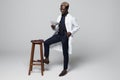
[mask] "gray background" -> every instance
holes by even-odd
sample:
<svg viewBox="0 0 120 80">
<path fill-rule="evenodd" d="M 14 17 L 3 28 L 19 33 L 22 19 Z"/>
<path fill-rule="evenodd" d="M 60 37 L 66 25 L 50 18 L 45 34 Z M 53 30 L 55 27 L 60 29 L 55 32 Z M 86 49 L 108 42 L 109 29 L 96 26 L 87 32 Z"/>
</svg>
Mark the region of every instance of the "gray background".
<svg viewBox="0 0 120 80">
<path fill-rule="evenodd" d="M 57 53 L 58 52 L 51 51 L 54 55 L 51 54 L 51 64 L 45 68 L 49 68 L 49 70 L 45 72 L 45 76 L 41 77 L 40 72 L 36 74 L 37 73 L 33 73 L 29 78 L 27 75 L 31 45 L 30 40 L 35 39 L 46 39 L 51 36 L 53 32 L 50 27 L 50 21 L 54 21 L 60 13 L 59 8 L 60 5 L 63 0 L 0 0 L 0 60 L 1 64 L 0 69 L 0 75 L 4 75 L 0 78 L 6 80 L 12 78 L 10 79 L 16 80 L 17 76 L 19 76 L 19 73 L 23 74 L 25 74 L 20 76 L 21 80 L 25 79 L 23 80 L 29 79 L 33 80 L 41 78 L 45 79 L 58 79 L 62 80 L 60 79 L 66 80 L 64 79 L 74 80 L 72 79 L 78 80 L 78 78 L 82 80 L 119 80 L 120 68 L 119 70 L 120 64 L 119 60 L 120 54 L 120 49 L 119 51 L 120 45 L 120 30 L 119 32 L 120 28 L 119 29 L 120 23 L 120 1 L 118 0 L 66 0 L 70 3 L 70 7 L 69 11 L 75 18 L 76 16 L 77 21 L 80 26 L 80 30 L 75 34 L 73 44 L 73 53 L 70 57 L 70 72 L 66 77 L 60 78 L 58 76 L 59 73 L 62 69 L 62 63 L 59 65 L 59 60 L 62 61 L 62 55 Z M 53 65 L 54 68 L 50 67 Z M 6 77 L 6 72 L 7 74 L 8 77 Z M 60 67 L 57 67 L 58 64 Z"/>
</svg>

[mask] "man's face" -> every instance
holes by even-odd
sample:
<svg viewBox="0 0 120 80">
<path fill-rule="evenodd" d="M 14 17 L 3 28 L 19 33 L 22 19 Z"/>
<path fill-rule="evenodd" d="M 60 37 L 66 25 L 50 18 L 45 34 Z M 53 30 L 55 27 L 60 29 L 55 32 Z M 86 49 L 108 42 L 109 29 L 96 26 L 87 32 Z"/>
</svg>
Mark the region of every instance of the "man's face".
<svg viewBox="0 0 120 80">
<path fill-rule="evenodd" d="M 65 6 L 61 6 L 60 10 L 62 14 L 64 14 L 68 11 L 67 10 Z"/>
</svg>

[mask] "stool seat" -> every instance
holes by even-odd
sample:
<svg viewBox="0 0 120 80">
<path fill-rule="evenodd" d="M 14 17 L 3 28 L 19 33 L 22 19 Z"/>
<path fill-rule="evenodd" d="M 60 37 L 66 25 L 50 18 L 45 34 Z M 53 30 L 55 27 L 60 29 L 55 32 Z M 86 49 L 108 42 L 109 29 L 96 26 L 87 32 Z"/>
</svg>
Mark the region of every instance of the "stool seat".
<svg viewBox="0 0 120 80">
<path fill-rule="evenodd" d="M 44 62 L 43 62 L 43 43 L 44 43 L 44 40 L 43 39 L 39 39 L 39 40 L 31 40 L 31 43 L 32 43 L 32 47 L 31 47 L 31 56 L 30 56 L 29 72 L 28 72 L 28 75 L 30 75 L 33 67 L 33 65 L 41 65 L 41 73 L 43 77 L 43 71 L 44 71 Z M 40 45 L 40 60 L 34 60 L 34 50 L 35 50 L 35 45 L 37 44 L 37 45 Z M 39 62 L 39 64 L 37 63 L 36 62 Z M 35 63 L 34 62 L 35 62 Z"/>
<path fill-rule="evenodd" d="M 42 39 L 38 39 L 40 40 L 31 40 L 32 43 L 36 44 L 40 44 L 44 42 L 44 40 Z"/>
</svg>

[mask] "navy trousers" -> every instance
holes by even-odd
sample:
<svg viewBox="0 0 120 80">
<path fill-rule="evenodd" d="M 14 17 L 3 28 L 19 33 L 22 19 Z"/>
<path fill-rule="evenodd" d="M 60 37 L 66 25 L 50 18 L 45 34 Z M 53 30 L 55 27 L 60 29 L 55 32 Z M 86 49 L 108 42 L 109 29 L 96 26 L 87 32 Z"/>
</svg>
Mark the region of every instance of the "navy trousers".
<svg viewBox="0 0 120 80">
<path fill-rule="evenodd" d="M 66 34 L 62 35 L 57 34 L 55 35 L 54 35 L 48 39 L 44 42 L 44 53 L 45 51 L 44 56 L 47 58 L 49 58 L 49 49 L 50 45 L 55 43 L 60 42 L 62 43 L 63 54 L 64 60 L 64 67 L 62 68 L 67 69 L 68 67 L 69 56 L 68 51 L 68 38 Z"/>
</svg>

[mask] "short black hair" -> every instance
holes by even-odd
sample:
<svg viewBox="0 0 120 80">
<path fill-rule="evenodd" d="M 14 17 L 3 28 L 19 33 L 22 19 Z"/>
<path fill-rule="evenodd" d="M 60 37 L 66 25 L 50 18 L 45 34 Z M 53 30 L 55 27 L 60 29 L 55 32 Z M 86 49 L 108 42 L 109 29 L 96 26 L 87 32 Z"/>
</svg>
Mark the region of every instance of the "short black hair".
<svg viewBox="0 0 120 80">
<path fill-rule="evenodd" d="M 69 3 L 67 2 L 62 2 L 61 4 L 61 8 L 62 6 L 66 6 L 65 7 L 68 11 L 69 7 Z"/>
</svg>

